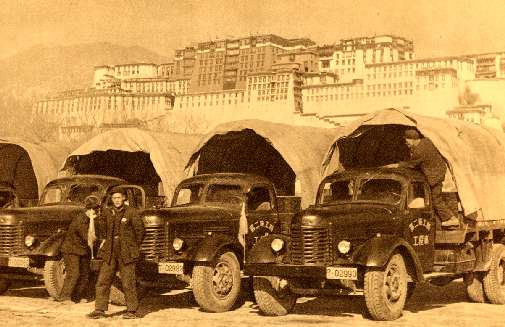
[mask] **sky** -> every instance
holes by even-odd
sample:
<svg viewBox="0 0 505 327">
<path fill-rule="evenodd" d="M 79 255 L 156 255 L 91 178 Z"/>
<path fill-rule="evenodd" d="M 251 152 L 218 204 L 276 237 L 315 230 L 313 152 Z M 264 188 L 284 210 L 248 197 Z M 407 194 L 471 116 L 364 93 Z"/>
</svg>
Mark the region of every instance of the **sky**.
<svg viewBox="0 0 505 327">
<path fill-rule="evenodd" d="M 328 44 L 336 42 L 343 38 L 389 34 L 400 36 L 413 40 L 417 58 L 500 51 L 505 51 L 505 0 L 346 0 L 200 0 L 37 0 L 0 0 L 0 59 L 36 45 L 68 45 L 97 42 L 108 42 L 125 46 L 141 46 L 167 57 L 173 57 L 174 50 L 198 42 L 221 38 L 270 33 L 289 38 L 307 37 L 319 44 Z"/>
</svg>

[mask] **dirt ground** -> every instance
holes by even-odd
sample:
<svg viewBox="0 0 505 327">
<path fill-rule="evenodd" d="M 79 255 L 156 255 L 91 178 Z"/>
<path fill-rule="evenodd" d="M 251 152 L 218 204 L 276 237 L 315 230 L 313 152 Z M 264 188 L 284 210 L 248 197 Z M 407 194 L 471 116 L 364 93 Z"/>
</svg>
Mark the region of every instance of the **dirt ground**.
<svg viewBox="0 0 505 327">
<path fill-rule="evenodd" d="M 403 317 L 393 322 L 374 322 L 363 317 L 363 299 L 358 297 L 334 298 L 300 298 L 292 314 L 282 317 L 267 317 L 260 314 L 256 305 L 249 299 L 237 310 L 219 314 L 202 312 L 195 303 L 190 290 L 174 291 L 161 295 L 151 294 L 142 300 L 140 313 L 144 318 L 132 321 L 121 319 L 124 307 L 110 306 L 108 318 L 97 320 L 86 319 L 85 314 L 93 310 L 93 303 L 83 303 L 71 305 L 63 305 L 48 299 L 47 294 L 41 285 L 19 285 L 0 297 L 0 315 L 2 319 L 2 326 L 82 326 L 199 326 L 256 326 L 308 326 L 312 325 L 323 326 L 419 326 L 467 327 L 505 326 L 505 309 L 501 305 L 467 303 L 464 285 L 456 281 L 444 287 L 437 287 L 429 285 L 420 285 L 406 307 Z"/>
</svg>

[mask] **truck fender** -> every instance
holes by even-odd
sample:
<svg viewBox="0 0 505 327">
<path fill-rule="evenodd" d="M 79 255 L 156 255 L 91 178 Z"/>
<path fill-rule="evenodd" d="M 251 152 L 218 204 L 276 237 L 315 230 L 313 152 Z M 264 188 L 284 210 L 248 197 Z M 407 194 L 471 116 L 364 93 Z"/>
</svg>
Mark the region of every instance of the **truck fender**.
<svg viewBox="0 0 505 327">
<path fill-rule="evenodd" d="M 408 272 L 415 281 L 420 282 L 424 280 L 421 263 L 420 262 L 415 251 L 409 243 L 399 237 L 393 236 L 381 236 L 379 237 L 374 237 L 363 244 L 357 252 L 353 254 L 352 261 L 357 264 L 368 267 L 384 267 L 391 256 L 395 251 L 401 253 L 404 257 Z"/>
<path fill-rule="evenodd" d="M 242 246 L 238 243 L 238 239 L 234 237 L 227 235 L 214 234 L 203 239 L 200 244 L 193 257 L 193 261 L 202 262 L 212 262 L 223 248 L 228 247 L 232 249 L 236 254 L 241 254 L 238 258 L 240 263 L 242 260 L 242 256 L 243 250 Z"/>
<path fill-rule="evenodd" d="M 42 242 L 34 249 L 27 255 L 31 256 L 42 256 L 55 257 L 60 255 L 61 247 L 63 241 L 66 233 L 65 231 L 58 231 L 57 233 L 50 236 L 49 238 Z"/>
<path fill-rule="evenodd" d="M 271 244 L 274 238 L 278 238 L 284 240 L 284 248 L 281 252 L 281 254 L 286 252 L 290 239 L 286 235 L 274 234 L 269 235 L 259 239 L 252 248 L 248 251 L 247 256 L 246 262 L 249 264 L 260 264 L 273 263 L 277 262 L 276 258 L 278 257 L 271 248 Z"/>
</svg>

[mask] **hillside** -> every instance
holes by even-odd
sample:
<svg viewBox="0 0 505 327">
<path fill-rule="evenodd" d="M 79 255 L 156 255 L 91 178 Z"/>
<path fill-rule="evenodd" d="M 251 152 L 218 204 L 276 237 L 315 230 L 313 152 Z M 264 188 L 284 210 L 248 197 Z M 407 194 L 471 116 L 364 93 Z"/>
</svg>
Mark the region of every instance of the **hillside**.
<svg viewBox="0 0 505 327">
<path fill-rule="evenodd" d="M 168 62 L 168 58 L 141 47 L 127 47 L 106 43 L 93 43 L 80 45 L 51 47 L 43 46 L 35 46 L 5 59 L 0 60 L 0 91 L 14 92 L 18 95 L 25 95 L 27 91 L 38 93 L 48 91 L 58 91 L 70 89 L 89 87 L 92 83 L 93 67 L 98 65 L 127 63 L 132 62 L 150 62 L 157 63 Z"/>
<path fill-rule="evenodd" d="M 0 60 L 0 118 L 0 136 L 18 136 L 32 139 L 55 140 L 57 130 L 53 124 L 38 119 L 37 122 L 30 121 L 30 113 L 33 102 L 39 97 L 48 92 L 90 87 L 92 83 L 94 66 L 138 62 L 164 63 L 170 59 L 141 47 L 127 47 L 106 43 L 94 43 L 61 47 L 35 46 L 10 57 Z"/>
</svg>

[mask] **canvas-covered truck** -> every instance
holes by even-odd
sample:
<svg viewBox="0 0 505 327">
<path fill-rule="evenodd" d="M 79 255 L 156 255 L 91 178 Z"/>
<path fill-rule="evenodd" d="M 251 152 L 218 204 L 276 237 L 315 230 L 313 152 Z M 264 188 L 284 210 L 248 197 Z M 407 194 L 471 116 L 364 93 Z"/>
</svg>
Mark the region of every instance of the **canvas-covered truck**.
<svg viewBox="0 0 505 327">
<path fill-rule="evenodd" d="M 143 250 L 149 260 L 157 263 L 158 272 L 161 277 L 170 275 L 186 281 L 190 281 L 196 301 L 205 311 L 218 312 L 227 311 L 235 305 L 241 289 L 241 271 L 243 264 L 244 254 L 255 242 L 269 234 L 281 232 L 281 221 L 288 221 L 299 210 L 300 198 L 292 196 L 277 196 L 274 185 L 267 179 L 257 175 L 237 173 L 218 173 L 200 175 L 184 180 L 177 188 L 170 208 L 144 211 L 142 215 L 147 231 L 151 236 L 148 241 L 144 241 Z"/>
<path fill-rule="evenodd" d="M 0 137 L 0 209 L 14 206 L 27 207 L 36 205 L 45 186 L 48 182 L 57 177 L 58 169 L 58 165 L 68 153 L 68 149 L 64 146 L 55 143 L 33 142 L 14 137 Z"/>
<path fill-rule="evenodd" d="M 319 181 L 319 165 L 335 134 L 333 130 L 295 126 L 256 120 L 245 120 L 226 123 L 218 126 L 201 139 L 186 165 L 190 178 L 182 182 L 177 189 L 170 208 L 146 211 L 143 216 L 147 231 L 152 235 L 150 260 L 158 263 L 158 276 L 178 276 L 191 283 L 196 300 L 204 310 L 214 312 L 230 310 L 238 303 L 244 257 L 253 243 L 270 233 L 288 232 L 292 215 L 314 198 L 314 192 Z M 245 248 L 238 238 L 241 216 L 245 240 Z"/>
<path fill-rule="evenodd" d="M 246 259 L 245 274 L 254 275 L 254 293 L 261 312 L 270 315 L 284 315 L 292 310 L 298 296 L 337 295 L 364 295 L 367 311 L 374 320 L 394 320 L 401 316 L 406 301 L 420 282 L 429 282 L 441 286 L 463 277 L 469 299 L 476 302 L 505 303 L 504 269 L 505 255 L 505 156 L 505 137 L 502 132 L 487 130 L 464 122 L 424 117 L 392 109 L 388 109 L 371 114 L 349 125 L 336 139 L 323 163 L 326 176 L 320 184 L 314 205 L 296 215 L 292 221 L 290 234 L 269 235 L 256 243 Z M 442 230 L 439 218 L 434 213 L 430 188 L 425 176 L 418 170 L 381 168 L 385 165 L 408 159 L 408 150 L 402 136 L 406 128 L 414 128 L 432 141 L 446 161 L 449 168 L 443 190 L 447 202 L 460 219 L 460 228 Z"/>
<path fill-rule="evenodd" d="M 96 195 L 106 206 L 108 192 L 112 187 L 121 186 L 127 190 L 129 204 L 137 208 L 145 208 L 145 194 L 143 189 L 118 178 L 96 175 L 73 175 L 75 176 L 58 178 L 48 183 L 43 191 L 37 206 L 26 208 L 16 208 L 0 210 L 0 294 L 5 292 L 9 287 L 12 280 L 38 280 L 43 279 L 50 297 L 57 298 L 62 286 L 64 277 L 64 264 L 60 251 L 60 247 L 67 228 L 74 216 L 83 211 L 83 200 L 89 195 Z"/>
</svg>

